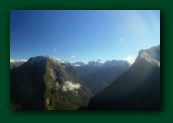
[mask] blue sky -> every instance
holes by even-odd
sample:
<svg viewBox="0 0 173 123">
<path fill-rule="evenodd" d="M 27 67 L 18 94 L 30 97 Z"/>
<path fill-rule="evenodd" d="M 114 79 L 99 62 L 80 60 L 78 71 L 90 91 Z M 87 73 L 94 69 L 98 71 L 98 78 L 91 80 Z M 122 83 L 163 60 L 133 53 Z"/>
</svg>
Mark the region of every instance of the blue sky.
<svg viewBox="0 0 173 123">
<path fill-rule="evenodd" d="M 133 60 L 138 54 L 139 50 L 144 49 L 150 48 L 151 46 L 160 45 L 160 10 L 143 10 L 139 11 L 135 10 L 121 10 L 123 11 L 117 10 L 12 10 L 10 13 L 10 60 L 28 60 L 30 57 L 44 55 L 48 55 L 57 59 L 66 60 L 73 63 L 79 61 L 86 63 L 91 60 L 96 60 L 100 59 L 104 60 L 114 60 L 112 59 L 122 60 L 126 59 L 129 60 Z"/>
</svg>

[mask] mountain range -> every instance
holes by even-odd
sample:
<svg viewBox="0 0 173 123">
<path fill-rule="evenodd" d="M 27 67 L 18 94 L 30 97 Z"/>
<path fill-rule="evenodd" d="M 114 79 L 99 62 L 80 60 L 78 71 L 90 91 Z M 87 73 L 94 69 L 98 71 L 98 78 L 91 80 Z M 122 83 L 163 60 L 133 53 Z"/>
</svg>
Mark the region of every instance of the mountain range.
<svg viewBox="0 0 173 123">
<path fill-rule="evenodd" d="M 76 78 L 77 78 L 83 82 L 87 87 L 91 89 L 92 93 L 95 94 L 97 93 L 101 90 L 107 86 L 114 80 L 118 77 L 130 67 L 130 65 L 127 61 L 123 60 L 111 60 L 104 62 L 103 63 L 100 59 L 96 61 L 89 61 L 88 64 L 86 64 L 82 62 L 70 63 L 66 61 L 64 61 L 60 62 L 63 67 Z"/>
<path fill-rule="evenodd" d="M 91 89 L 92 93 L 95 94 L 102 90 L 103 89 L 107 86 L 114 80 L 117 78 L 128 69 L 129 69 L 130 65 L 127 61 L 119 60 L 112 60 L 110 61 L 106 61 L 105 63 L 101 63 L 97 61 L 97 62 L 92 61 L 87 64 L 88 65 L 78 67 L 76 68 L 79 73 L 79 79 L 83 81 L 87 86 L 87 87 Z"/>
<path fill-rule="evenodd" d="M 55 59 L 48 56 L 40 56 L 32 57 L 27 61 L 10 62 L 10 108 L 13 109 L 36 110 L 67 110 L 90 109 L 160 109 L 160 45 L 158 46 L 154 46 L 148 49 L 139 51 L 138 56 L 133 64 L 131 66 L 126 60 L 112 60 L 103 62 L 100 59 L 96 61 L 90 61 L 86 64 L 82 62 L 70 63 L 67 61 L 59 61 Z"/>
</svg>

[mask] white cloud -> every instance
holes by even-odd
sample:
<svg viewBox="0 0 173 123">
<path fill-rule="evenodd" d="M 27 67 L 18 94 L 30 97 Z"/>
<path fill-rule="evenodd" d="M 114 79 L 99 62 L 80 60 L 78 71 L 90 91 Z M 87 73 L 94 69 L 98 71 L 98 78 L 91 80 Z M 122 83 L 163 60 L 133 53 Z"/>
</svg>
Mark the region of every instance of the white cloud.
<svg viewBox="0 0 173 123">
<path fill-rule="evenodd" d="M 77 56 L 73 55 L 69 58 L 75 58 Z"/>
<path fill-rule="evenodd" d="M 64 85 L 62 87 L 63 91 L 69 91 L 67 90 L 71 91 L 77 89 L 78 89 L 82 86 L 78 83 L 73 83 L 70 81 L 65 81 Z"/>
<path fill-rule="evenodd" d="M 55 57 L 52 58 L 59 61 L 60 61 L 60 59 Z"/>
<path fill-rule="evenodd" d="M 15 60 L 18 61 L 22 61 L 26 62 L 27 60 L 22 59 L 20 60 Z"/>
<path fill-rule="evenodd" d="M 127 58 L 123 59 L 129 62 L 131 64 L 133 64 L 136 58 L 137 57 L 135 57 L 131 55 L 127 56 Z"/>
<path fill-rule="evenodd" d="M 77 52 L 73 52 L 71 57 L 69 58 L 75 58 L 77 56 Z"/>
<path fill-rule="evenodd" d="M 23 61 L 26 62 L 28 60 L 20 59 L 18 60 L 10 59 L 10 63 L 11 62 Z"/>
<path fill-rule="evenodd" d="M 15 60 L 14 59 L 10 59 L 10 62 L 14 62 Z"/>
</svg>

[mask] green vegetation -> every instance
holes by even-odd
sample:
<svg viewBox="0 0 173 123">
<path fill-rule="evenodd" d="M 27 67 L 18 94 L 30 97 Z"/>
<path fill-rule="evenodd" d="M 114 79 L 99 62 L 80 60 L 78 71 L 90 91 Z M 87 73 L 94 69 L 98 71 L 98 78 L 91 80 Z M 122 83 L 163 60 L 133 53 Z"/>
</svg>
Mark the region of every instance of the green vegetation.
<svg viewBox="0 0 173 123">
<path fill-rule="evenodd" d="M 74 80 L 71 75 L 68 74 L 63 68 L 59 68 L 59 69 L 61 73 L 59 77 L 55 75 L 59 73 L 57 73 L 51 74 L 52 70 L 51 66 L 47 64 L 46 67 L 46 71 L 44 76 L 45 88 L 46 86 L 44 98 L 45 109 L 48 110 L 75 110 L 77 109 L 83 105 L 83 102 L 80 95 L 76 93 L 76 90 L 68 91 L 63 91 L 62 87 L 65 82 L 65 80 L 73 79 Z M 60 86 L 59 88 L 57 87 L 56 86 L 57 81 L 59 83 L 58 86 Z M 78 89 L 81 90 L 78 92 L 83 93 L 82 90 Z M 85 98 L 88 99 L 87 102 L 89 99 L 89 98 Z M 88 95 L 83 95 L 86 96 Z M 56 79 L 53 79 L 54 78 Z"/>
<path fill-rule="evenodd" d="M 80 107 L 87 104 L 91 96 L 89 90 L 85 87 L 77 82 L 77 79 L 73 78 L 73 76 L 68 73 L 58 62 L 50 58 L 46 57 L 38 57 L 34 58 L 34 57 L 29 60 L 23 64 L 19 65 L 18 67 L 14 67 L 10 71 L 10 101 L 14 103 L 11 103 L 10 108 L 12 110 L 31 110 L 29 109 L 36 110 L 76 110 Z M 70 89 L 70 87 L 75 85 L 74 83 L 81 85 L 82 86 L 76 89 Z M 64 91 L 63 87 L 67 88 Z M 14 63 L 13 66 L 17 66 Z M 71 83 L 66 83 L 66 82 L 70 82 Z M 68 87 L 65 86 L 70 86 Z"/>
</svg>

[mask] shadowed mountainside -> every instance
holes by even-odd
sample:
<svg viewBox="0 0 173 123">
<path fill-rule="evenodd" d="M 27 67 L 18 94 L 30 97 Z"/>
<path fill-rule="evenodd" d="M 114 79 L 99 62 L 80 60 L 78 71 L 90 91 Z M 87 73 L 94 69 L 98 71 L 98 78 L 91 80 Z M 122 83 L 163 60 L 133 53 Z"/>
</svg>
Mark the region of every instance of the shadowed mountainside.
<svg viewBox="0 0 173 123">
<path fill-rule="evenodd" d="M 74 77 L 79 79 L 80 80 L 90 89 L 91 89 L 92 93 L 95 94 L 102 90 L 103 89 L 107 86 L 114 80 L 117 78 L 123 73 L 127 70 L 129 69 L 130 65 L 127 61 L 119 60 L 115 60 L 107 61 L 104 63 L 99 63 L 99 59 L 98 61 L 90 61 L 88 64 L 79 66 L 74 66 L 69 63 L 65 63 L 67 64 L 64 66 L 67 71 L 71 73 Z"/>
<path fill-rule="evenodd" d="M 159 109 L 160 107 L 160 45 L 156 47 L 151 47 L 150 49 L 146 50 L 141 50 L 134 64 L 123 74 L 111 84 L 92 98 L 91 99 L 87 109 Z"/>
<path fill-rule="evenodd" d="M 22 107 L 22 109 L 32 109 L 61 110 L 75 110 L 82 106 L 87 105 L 88 102 L 91 96 L 91 93 L 89 89 L 84 86 L 80 83 L 74 78 L 62 67 L 58 61 L 47 56 L 36 56 L 38 57 L 33 57 L 31 58 L 26 62 L 10 70 L 10 100 L 11 104 L 16 104 Z"/>
</svg>

